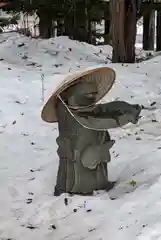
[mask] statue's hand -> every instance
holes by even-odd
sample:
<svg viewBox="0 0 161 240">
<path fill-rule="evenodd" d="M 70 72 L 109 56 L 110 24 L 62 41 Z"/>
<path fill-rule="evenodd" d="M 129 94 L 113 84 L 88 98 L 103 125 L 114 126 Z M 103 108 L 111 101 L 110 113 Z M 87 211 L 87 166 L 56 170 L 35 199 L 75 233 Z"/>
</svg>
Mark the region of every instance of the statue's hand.
<svg viewBox="0 0 161 240">
<path fill-rule="evenodd" d="M 95 115 L 97 117 L 104 118 L 108 118 L 115 119 L 118 124 L 119 125 L 123 125 L 129 122 L 136 124 L 138 122 L 142 108 L 139 104 L 130 104 L 126 102 L 122 101 L 114 101 L 109 103 L 96 105 L 95 110 L 94 108 L 93 115 Z M 121 121 L 124 124 L 120 124 Z"/>
<path fill-rule="evenodd" d="M 132 104 L 131 116 L 132 114 L 131 123 L 136 124 L 140 118 L 140 114 L 142 109 L 140 105 L 137 104 L 133 105 Z"/>
<path fill-rule="evenodd" d="M 141 106 L 137 104 L 135 105 L 131 105 L 130 109 L 123 114 L 117 117 L 116 120 L 119 126 L 122 126 L 128 123 L 138 124 L 137 123 L 140 117 L 141 107 Z"/>
</svg>

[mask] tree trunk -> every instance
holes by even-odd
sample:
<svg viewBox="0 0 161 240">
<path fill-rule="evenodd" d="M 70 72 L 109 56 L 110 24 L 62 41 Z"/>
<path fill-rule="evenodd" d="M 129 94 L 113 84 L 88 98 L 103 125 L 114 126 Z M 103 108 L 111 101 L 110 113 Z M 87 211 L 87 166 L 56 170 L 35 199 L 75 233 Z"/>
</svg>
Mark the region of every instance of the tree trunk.
<svg viewBox="0 0 161 240">
<path fill-rule="evenodd" d="M 156 46 L 156 51 L 161 51 L 161 10 L 158 10 L 157 13 L 157 31 Z"/>
<path fill-rule="evenodd" d="M 37 14 L 39 18 L 39 34 L 41 38 L 51 38 L 53 35 L 52 18 L 43 8 L 42 10 L 40 9 L 37 13 Z"/>
<path fill-rule="evenodd" d="M 88 43 L 95 45 L 96 45 L 96 23 L 89 20 L 88 23 Z"/>
<path fill-rule="evenodd" d="M 112 0 L 111 2 L 110 0 L 111 9 L 110 7 L 111 13 L 112 41 L 113 51 L 113 55 L 112 62 L 133 63 L 135 60 L 135 50 L 136 30 L 136 1 L 134 0 Z"/>
<path fill-rule="evenodd" d="M 64 21 L 62 20 L 57 20 L 57 36 L 63 36 L 65 32 L 64 25 Z"/>
<path fill-rule="evenodd" d="M 69 38 L 73 39 L 74 37 L 74 16 L 70 15 L 68 17 L 64 19 L 64 26 L 65 30 L 64 35 L 69 36 Z"/>
<path fill-rule="evenodd" d="M 127 0 L 125 6 L 126 6 L 125 11 L 126 15 L 125 13 L 124 26 L 125 24 L 124 31 L 125 31 L 124 36 L 125 41 L 126 57 L 125 62 L 134 63 L 135 61 L 135 48 L 136 36 L 137 26 L 136 28 L 137 23 L 136 16 L 137 12 L 136 5 L 136 0 Z"/>
<path fill-rule="evenodd" d="M 109 17 L 110 13 L 109 8 L 109 4 L 110 3 L 106 4 L 106 8 L 104 12 L 105 26 L 104 34 L 105 32 L 104 37 L 104 44 L 109 44 L 110 40 L 110 15 Z"/>
<path fill-rule="evenodd" d="M 84 42 L 89 42 L 88 35 L 88 25 L 87 14 L 87 10 L 85 1 L 81 2 L 77 2 L 76 5 L 76 9 L 74 19 L 75 19 L 74 24 L 75 24 L 74 31 L 74 39 L 77 40 Z"/>
<path fill-rule="evenodd" d="M 143 49 L 146 50 L 154 50 L 154 43 L 155 27 L 155 11 L 153 10 L 150 11 L 145 13 L 143 17 Z"/>
<path fill-rule="evenodd" d="M 124 41 L 124 25 L 125 5 L 125 0 L 112 0 L 111 2 L 110 0 L 111 14 L 111 27 L 112 39 L 113 53 L 112 62 L 124 62 L 126 58 L 125 44 Z"/>
</svg>

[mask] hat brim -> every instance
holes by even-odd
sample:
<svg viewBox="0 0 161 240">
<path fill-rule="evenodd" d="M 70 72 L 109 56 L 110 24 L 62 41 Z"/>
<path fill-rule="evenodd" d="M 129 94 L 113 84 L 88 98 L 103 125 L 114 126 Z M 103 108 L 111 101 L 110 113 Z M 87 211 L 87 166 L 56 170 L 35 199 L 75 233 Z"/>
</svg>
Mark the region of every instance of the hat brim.
<svg viewBox="0 0 161 240">
<path fill-rule="evenodd" d="M 53 123 L 58 121 L 56 111 L 56 106 L 57 96 L 61 93 L 66 90 L 70 87 L 78 82 L 83 81 L 96 81 L 98 92 L 95 103 L 96 103 L 104 97 L 110 90 L 114 83 L 116 75 L 114 70 L 111 68 L 106 67 L 102 67 L 100 68 L 96 68 L 79 72 L 76 72 L 68 75 L 57 88 L 53 93 L 44 106 L 41 113 L 41 117 L 44 121 L 49 123 Z"/>
</svg>

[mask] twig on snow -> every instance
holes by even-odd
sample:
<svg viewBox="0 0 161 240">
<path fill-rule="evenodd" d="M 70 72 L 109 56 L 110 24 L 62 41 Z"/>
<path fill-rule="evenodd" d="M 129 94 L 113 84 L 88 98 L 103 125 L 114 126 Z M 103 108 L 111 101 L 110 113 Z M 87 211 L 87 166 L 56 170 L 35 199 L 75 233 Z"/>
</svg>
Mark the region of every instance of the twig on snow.
<svg viewBox="0 0 161 240">
<path fill-rule="evenodd" d="M 41 74 L 41 78 L 42 90 L 42 100 L 44 103 L 44 89 L 45 91 L 44 86 L 44 74 Z"/>
</svg>

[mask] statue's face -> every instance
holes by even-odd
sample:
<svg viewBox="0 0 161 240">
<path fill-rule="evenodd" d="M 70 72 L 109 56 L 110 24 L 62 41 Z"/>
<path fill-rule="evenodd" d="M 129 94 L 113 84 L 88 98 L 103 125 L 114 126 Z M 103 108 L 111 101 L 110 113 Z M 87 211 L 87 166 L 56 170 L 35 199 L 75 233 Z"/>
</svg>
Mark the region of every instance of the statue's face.
<svg viewBox="0 0 161 240">
<path fill-rule="evenodd" d="M 67 90 L 65 94 L 66 101 L 69 106 L 74 107 L 79 107 L 93 105 L 91 104 L 95 103 L 97 94 L 97 87 L 95 82 L 93 81 L 94 82 L 82 83 L 84 82 L 74 85 Z"/>
</svg>

